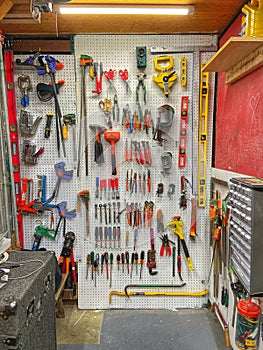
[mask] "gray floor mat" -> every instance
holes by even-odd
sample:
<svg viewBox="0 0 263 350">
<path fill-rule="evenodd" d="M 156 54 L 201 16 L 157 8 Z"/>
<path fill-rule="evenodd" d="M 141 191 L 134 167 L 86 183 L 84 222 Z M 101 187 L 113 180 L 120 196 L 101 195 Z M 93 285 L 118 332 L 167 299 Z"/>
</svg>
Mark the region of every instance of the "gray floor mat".
<svg viewBox="0 0 263 350">
<path fill-rule="evenodd" d="M 225 343 L 224 332 L 214 314 L 206 310 L 180 310 L 176 311 L 162 310 L 107 310 L 104 314 L 103 323 L 100 336 L 100 344 L 58 345 L 58 350 L 87 350 L 91 349 L 124 350 L 159 350 L 163 349 L 168 350 L 227 350 Z"/>
</svg>

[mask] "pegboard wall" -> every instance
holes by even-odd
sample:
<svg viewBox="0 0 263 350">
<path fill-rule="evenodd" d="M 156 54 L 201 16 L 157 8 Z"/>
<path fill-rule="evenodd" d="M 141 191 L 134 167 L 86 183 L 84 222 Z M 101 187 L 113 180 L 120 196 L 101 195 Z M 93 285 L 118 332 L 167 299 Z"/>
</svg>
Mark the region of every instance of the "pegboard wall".
<svg viewBox="0 0 263 350">
<path fill-rule="evenodd" d="M 197 235 L 194 241 L 190 240 L 191 212 L 191 199 L 196 198 L 198 153 L 199 79 L 201 63 L 205 63 L 214 53 L 205 51 L 205 47 L 216 48 L 216 36 L 102 35 L 83 35 L 74 37 L 74 56 L 55 56 L 66 65 L 63 70 L 57 72 L 56 79 L 65 79 L 66 83 L 61 89 L 59 100 L 64 114 L 76 112 L 76 144 L 81 137 L 79 176 L 77 176 L 77 163 L 74 159 L 71 129 L 65 143 L 67 155 L 58 159 L 56 147 L 55 131 L 47 141 L 43 139 L 44 119 L 33 141 L 41 146 L 45 143 L 45 152 L 40 156 L 37 166 L 22 166 L 22 177 L 34 178 L 35 187 L 37 183 L 37 175 L 45 173 L 48 177 L 48 193 L 52 193 L 56 180 L 54 164 L 60 161 L 65 161 L 67 170 L 73 169 L 73 178 L 69 182 L 62 181 L 57 202 L 67 200 L 67 208 L 71 210 L 77 207 L 77 193 L 88 189 L 90 195 L 88 217 L 86 221 L 86 208 L 81 200 L 76 219 L 67 220 L 67 231 L 72 230 L 76 236 L 74 247 L 75 258 L 78 262 L 78 306 L 82 309 L 125 308 L 160 308 L 201 307 L 207 300 L 207 296 L 148 297 L 142 296 L 127 298 L 113 295 L 111 305 L 109 301 L 109 292 L 114 291 L 123 291 L 126 285 L 148 285 L 144 288 L 134 287 L 128 290 L 134 292 L 196 292 L 203 291 L 206 286 L 201 282 L 207 278 L 209 262 L 209 236 L 207 216 L 208 212 L 207 208 L 197 208 Z M 156 126 L 159 114 L 159 107 L 167 104 L 173 108 L 174 114 L 170 129 L 164 136 L 166 140 L 161 145 L 153 139 L 152 131 L 132 130 L 122 125 L 124 109 L 128 108 L 133 116 L 135 112 L 139 113 L 136 92 L 139 71 L 145 72 L 146 104 L 144 101 L 142 88 L 138 90 L 139 104 L 144 115 L 146 110 L 150 111 L 154 126 Z M 183 249 L 181 248 L 182 273 L 183 281 L 179 279 L 177 270 L 173 278 L 171 256 L 160 256 L 161 240 L 157 225 L 157 210 L 162 212 L 164 225 L 170 221 L 172 216 L 181 216 L 185 239 L 195 270 L 189 271 Z M 95 132 L 90 126 L 97 124 L 108 128 L 104 113 L 100 106 L 100 102 L 107 98 L 113 102 L 116 94 L 119 110 L 119 120 L 111 114 L 112 122 L 112 131 L 120 131 L 120 140 L 115 143 L 117 175 L 112 175 L 111 146 L 101 134 L 104 161 L 101 165 L 94 162 Z M 88 159 L 88 176 L 86 176 L 84 130 L 80 125 L 82 90 L 80 59 L 81 55 L 89 55 L 98 64 L 102 63 L 103 71 L 115 70 L 117 73 L 113 80 L 114 88 L 109 83 L 103 74 L 102 81 L 102 92 L 98 94 L 93 92 L 96 88 L 95 78 L 91 78 L 87 68 L 85 89 L 87 116 Z M 166 55 L 172 56 L 174 61 L 173 69 L 178 75 L 168 98 L 152 79 L 158 73 L 154 68 L 154 58 Z M 186 142 L 186 167 L 178 168 L 181 103 L 183 96 L 188 97 L 188 121 Z M 39 217 L 24 216 L 26 246 L 30 248 L 33 241 L 34 228 L 38 220 L 49 225 L 50 213 L 45 213 Z M 32 91 L 29 109 L 35 117 L 54 110 L 54 100 L 44 105 L 38 101 Z M 140 143 L 144 160 L 143 142 L 148 142 L 153 164 L 140 164 L 136 162 L 134 145 Z M 156 275 L 150 275 L 147 266 L 147 252 L 151 247 L 150 229 L 153 229 L 156 254 Z M 210 164 L 214 77 L 210 75 L 209 107 L 208 164 Z M 139 256 L 139 265 L 134 267 L 131 276 L 131 266 L 117 265 L 117 255 L 128 252 L 131 264 L 131 255 L 136 251 Z M 44 239 L 43 244 L 59 256 L 63 245 L 63 236 L 61 230 L 55 242 Z M 147 67 L 140 70 L 137 67 L 136 47 L 146 47 Z M 127 211 L 133 205 L 141 214 L 141 223 L 137 226 L 129 225 Z M 186 186 L 187 208 L 180 208 L 181 184 L 182 175 L 187 179 Z M 113 255 L 112 271 L 109 263 L 109 275 L 107 279 L 105 263 L 102 271 L 101 256 L 106 252 Z M 143 222 L 143 213 L 146 201 L 153 204 L 153 215 L 152 222 Z M 87 255 L 92 253 L 100 258 L 97 270 L 92 272 L 91 266 L 86 264 Z M 186 85 L 182 87 L 181 58 L 186 57 Z M 128 70 L 128 92 L 125 83 L 118 74 L 119 70 Z M 127 144 L 129 152 L 131 143 L 133 151 L 133 161 L 125 161 L 125 149 Z M 162 156 L 169 153 L 172 160 L 169 169 L 165 169 Z M 107 188 L 110 179 L 118 179 L 118 191 Z M 35 72 L 30 72 L 34 84 L 49 77 L 38 77 Z M 170 231 L 165 230 L 170 240 L 175 242 L 177 252 L 177 236 Z M 140 279 L 140 258 L 141 251 L 146 252 Z M 183 287 L 162 288 L 161 285 L 180 285 L 186 283 Z M 150 173 L 151 189 L 147 187 L 148 172 Z M 170 184 L 174 185 L 174 192 L 168 194 Z M 207 171 L 207 188 L 209 188 L 209 165 Z M 128 173 L 128 192 L 125 186 Z M 142 188 L 146 178 L 146 190 Z M 102 235 L 94 235 L 97 229 Z M 104 190 L 103 179 L 107 185 Z M 115 240 L 114 232 L 118 232 Z"/>
</svg>

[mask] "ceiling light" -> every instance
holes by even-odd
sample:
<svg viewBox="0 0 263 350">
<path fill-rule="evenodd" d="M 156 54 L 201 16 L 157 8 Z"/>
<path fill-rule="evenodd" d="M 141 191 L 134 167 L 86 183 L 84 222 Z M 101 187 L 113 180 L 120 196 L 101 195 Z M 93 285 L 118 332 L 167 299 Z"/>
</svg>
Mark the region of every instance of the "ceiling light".
<svg viewBox="0 0 263 350">
<path fill-rule="evenodd" d="M 58 13 L 63 14 L 68 14 L 103 15 L 165 15 L 190 15 L 194 13 L 194 5 L 179 6 L 181 5 L 155 5 L 157 6 L 151 5 L 149 6 L 145 5 L 141 6 L 137 5 L 132 6 L 132 5 L 123 6 L 115 5 L 95 5 L 75 6 L 69 5 L 71 6 L 61 7 L 58 9 Z"/>
</svg>

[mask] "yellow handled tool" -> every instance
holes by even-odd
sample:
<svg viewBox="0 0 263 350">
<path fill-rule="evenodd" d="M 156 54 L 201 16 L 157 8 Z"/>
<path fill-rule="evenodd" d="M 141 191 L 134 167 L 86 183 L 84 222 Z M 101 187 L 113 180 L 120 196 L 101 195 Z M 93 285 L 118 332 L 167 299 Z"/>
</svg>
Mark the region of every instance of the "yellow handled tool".
<svg viewBox="0 0 263 350">
<path fill-rule="evenodd" d="M 173 232 L 179 236 L 186 258 L 188 265 L 189 270 L 194 270 L 194 267 L 187 247 L 184 239 L 184 235 L 182 227 L 183 227 L 183 223 L 180 216 L 174 216 L 173 219 L 175 220 L 166 224 L 170 229 Z"/>
<path fill-rule="evenodd" d="M 168 97 L 169 96 L 171 87 L 173 86 L 175 82 L 178 77 L 177 73 L 173 70 L 174 64 L 174 60 L 172 56 L 162 56 L 154 58 L 154 69 L 159 72 L 157 76 L 153 76 L 153 80 L 163 91 L 166 97 Z"/>
</svg>

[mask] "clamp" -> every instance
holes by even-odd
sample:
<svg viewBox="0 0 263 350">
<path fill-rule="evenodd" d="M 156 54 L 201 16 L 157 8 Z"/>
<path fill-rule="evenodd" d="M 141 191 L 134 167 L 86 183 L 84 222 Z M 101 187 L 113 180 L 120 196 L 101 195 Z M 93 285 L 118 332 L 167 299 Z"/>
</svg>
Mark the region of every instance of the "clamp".
<svg viewBox="0 0 263 350">
<path fill-rule="evenodd" d="M 23 213 L 32 213 L 36 214 L 39 213 L 43 213 L 46 209 L 39 199 L 29 201 L 29 197 L 28 193 L 31 192 L 32 179 L 24 178 L 22 180 L 22 189 L 21 200 L 18 204 L 18 210 L 19 210 Z M 28 204 L 27 202 L 28 199 Z"/>
<path fill-rule="evenodd" d="M 40 123 L 42 119 L 42 117 L 37 117 L 35 121 L 33 123 L 33 118 L 31 114 L 26 111 L 22 110 L 21 110 L 20 114 L 19 125 L 20 131 L 22 136 L 30 137 L 31 136 L 35 135 L 35 134 Z"/>
<path fill-rule="evenodd" d="M 54 238 L 56 238 L 57 234 L 58 234 L 60 225 L 63 219 L 63 236 L 65 236 L 66 228 L 66 218 L 71 219 L 76 217 L 76 210 L 74 209 L 70 211 L 68 211 L 66 207 L 68 202 L 64 201 L 58 204 L 57 203 L 57 207 L 59 216 L 59 220 L 55 231 Z"/>
<path fill-rule="evenodd" d="M 52 202 L 52 200 L 57 198 L 59 191 L 60 186 L 62 179 L 69 181 L 72 179 L 73 175 L 73 170 L 65 170 L 65 162 L 59 162 L 54 165 L 54 169 L 57 177 L 57 181 L 56 182 L 55 187 L 51 196 L 49 199 L 46 199 L 46 177 L 47 176 L 43 175 L 41 185 L 41 191 L 42 197 L 41 199 L 45 207 L 50 208 L 54 207 L 53 205 L 49 206 L 48 204 Z"/>
<path fill-rule="evenodd" d="M 29 105 L 29 102 L 28 91 L 32 90 L 32 87 L 30 77 L 27 75 L 22 75 L 18 77 L 18 86 L 20 90 L 21 94 L 21 104 L 24 108 L 25 107 Z"/>
<path fill-rule="evenodd" d="M 32 142 L 29 140 L 24 140 L 23 143 L 23 150 L 22 159 L 26 165 L 27 164 L 33 165 L 37 164 L 37 160 L 40 155 L 45 151 L 44 147 L 40 147 L 37 151 L 36 149 L 36 145 Z"/>
</svg>

